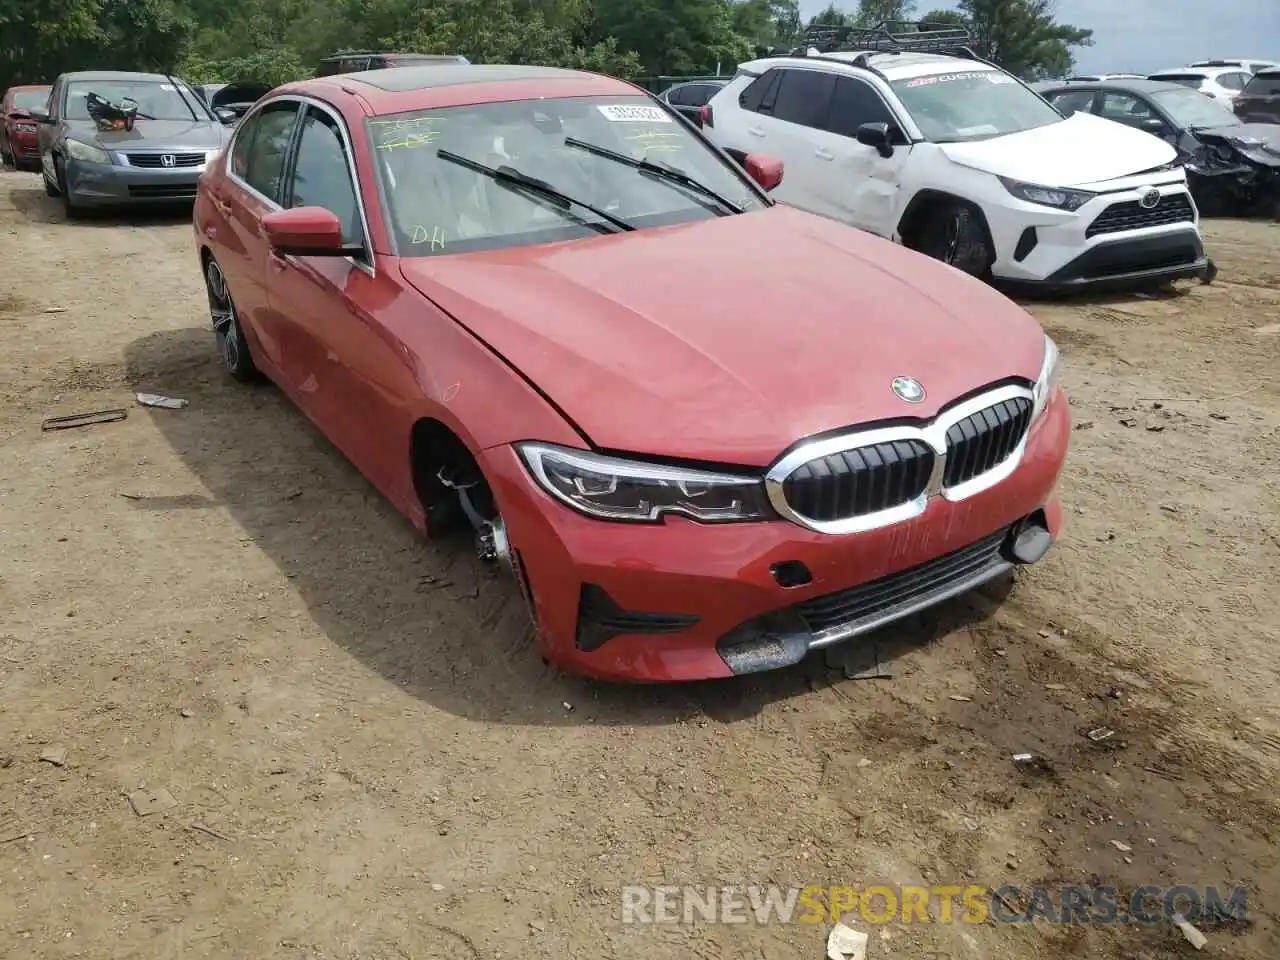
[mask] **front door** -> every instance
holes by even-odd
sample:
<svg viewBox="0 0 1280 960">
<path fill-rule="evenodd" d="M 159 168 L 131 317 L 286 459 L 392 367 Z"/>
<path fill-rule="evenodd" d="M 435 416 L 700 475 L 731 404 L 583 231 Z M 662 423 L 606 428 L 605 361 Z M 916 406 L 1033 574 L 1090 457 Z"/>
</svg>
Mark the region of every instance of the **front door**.
<svg viewBox="0 0 1280 960">
<path fill-rule="evenodd" d="M 394 297 L 394 283 L 378 275 L 369 239 L 366 235 L 348 157 L 348 142 L 341 119 L 326 110 L 308 105 L 303 116 L 292 169 L 284 193 L 286 207 L 318 206 L 333 212 L 343 225 L 344 246 L 364 248 L 362 254 L 351 257 L 310 257 L 268 253 L 267 273 L 272 313 L 279 325 L 285 380 L 298 403 L 337 447 L 385 494 L 396 500 L 404 492 L 393 488 L 404 471 L 395 469 L 395 458 L 387 455 L 403 440 L 406 458 L 409 432 L 407 384 L 412 383 L 406 356 L 373 311 Z"/>
</svg>

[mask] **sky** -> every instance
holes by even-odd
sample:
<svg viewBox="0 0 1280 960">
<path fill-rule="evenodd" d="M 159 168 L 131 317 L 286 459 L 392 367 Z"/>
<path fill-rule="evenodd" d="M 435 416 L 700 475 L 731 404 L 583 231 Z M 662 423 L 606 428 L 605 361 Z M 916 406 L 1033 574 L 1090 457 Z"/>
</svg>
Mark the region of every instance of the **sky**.
<svg viewBox="0 0 1280 960">
<path fill-rule="evenodd" d="M 1263 58 L 1280 62 L 1280 0 L 1075 0 L 1057 0 L 1057 20 L 1094 31 L 1094 46 L 1075 49 L 1077 71 L 1149 73 L 1206 58 Z M 956 6 L 948 0 L 917 0 L 917 13 Z M 806 18 L 827 7 L 826 0 L 800 0 L 802 16 Z M 856 11 L 857 0 L 837 0 L 836 7 Z"/>
</svg>

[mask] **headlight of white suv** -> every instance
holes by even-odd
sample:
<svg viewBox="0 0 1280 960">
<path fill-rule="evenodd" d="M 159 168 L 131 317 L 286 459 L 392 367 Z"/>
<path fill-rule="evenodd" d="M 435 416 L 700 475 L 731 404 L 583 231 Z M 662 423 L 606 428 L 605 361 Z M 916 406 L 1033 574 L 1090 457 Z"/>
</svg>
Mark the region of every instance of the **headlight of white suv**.
<svg viewBox="0 0 1280 960">
<path fill-rule="evenodd" d="M 1059 385 L 1060 354 L 1055 342 L 1046 334 L 1044 338 L 1045 348 L 1044 358 L 1033 392 L 1033 409 L 1031 423 L 1036 422 L 1043 412 L 1055 388 Z"/>
<path fill-rule="evenodd" d="M 77 140 L 67 139 L 64 143 L 64 149 L 69 157 L 77 161 L 104 164 L 111 164 L 112 159 L 109 153 L 99 147 Z"/>
<path fill-rule="evenodd" d="M 516 448 L 538 484 L 557 499 L 581 513 L 600 519 L 646 522 L 658 522 L 666 514 L 679 514 L 701 522 L 729 522 L 766 519 L 774 516 L 761 479 L 611 457 L 539 443 L 519 443 Z"/>
<path fill-rule="evenodd" d="M 1000 181 L 1009 193 L 1021 200 L 1036 204 L 1053 207 L 1072 212 L 1077 210 L 1097 195 L 1087 191 L 1049 187 L 1019 181 L 1000 176 Z"/>
</svg>

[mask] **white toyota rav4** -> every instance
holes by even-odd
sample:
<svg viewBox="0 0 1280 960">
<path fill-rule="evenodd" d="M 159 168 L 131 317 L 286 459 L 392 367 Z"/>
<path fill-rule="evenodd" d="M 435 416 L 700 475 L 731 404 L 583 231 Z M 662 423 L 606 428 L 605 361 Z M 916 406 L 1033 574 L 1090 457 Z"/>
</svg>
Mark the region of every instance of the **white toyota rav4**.
<svg viewBox="0 0 1280 960">
<path fill-rule="evenodd" d="M 746 63 L 701 112 L 704 134 L 730 154 L 765 153 L 784 161 L 784 181 L 772 194 L 779 200 L 892 239 L 981 277 L 1058 293 L 1081 288 L 1154 286 L 1176 279 L 1213 276 L 1199 234 L 1199 217 L 1173 147 L 1148 133 L 1081 112 L 1066 118 L 1018 79 L 969 52 L 965 29 L 923 29 L 895 35 L 884 25 L 874 29 L 810 28 L 807 49 Z"/>
</svg>

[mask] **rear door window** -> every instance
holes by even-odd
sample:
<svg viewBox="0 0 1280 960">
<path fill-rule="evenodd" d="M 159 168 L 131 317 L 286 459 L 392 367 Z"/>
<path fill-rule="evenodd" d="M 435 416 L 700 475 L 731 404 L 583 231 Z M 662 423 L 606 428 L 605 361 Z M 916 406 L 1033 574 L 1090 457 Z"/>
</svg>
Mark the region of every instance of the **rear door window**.
<svg viewBox="0 0 1280 960">
<path fill-rule="evenodd" d="M 772 106 L 782 70 L 775 68 L 767 71 L 751 83 L 740 96 L 740 106 L 745 110 L 753 112 L 761 112 L 765 105 Z"/>
<path fill-rule="evenodd" d="M 1217 82 L 1224 88 L 1235 91 L 1242 91 L 1250 78 L 1249 74 L 1245 72 L 1234 72 L 1218 75 Z"/>
<path fill-rule="evenodd" d="M 770 112 L 776 119 L 802 126 L 821 129 L 826 127 L 836 84 L 836 74 L 821 71 L 797 69 L 782 70 L 782 76 L 775 102 Z"/>
<path fill-rule="evenodd" d="M 1091 111 L 1095 95 L 1094 91 L 1070 91 L 1051 94 L 1046 98 L 1067 117 L 1079 112 L 1087 113 Z"/>
<path fill-rule="evenodd" d="M 249 186 L 272 201 L 280 202 L 281 186 L 287 155 L 298 113 L 298 104 L 292 100 L 269 105 L 257 117 L 251 145 L 248 150 L 243 178 Z"/>
</svg>

